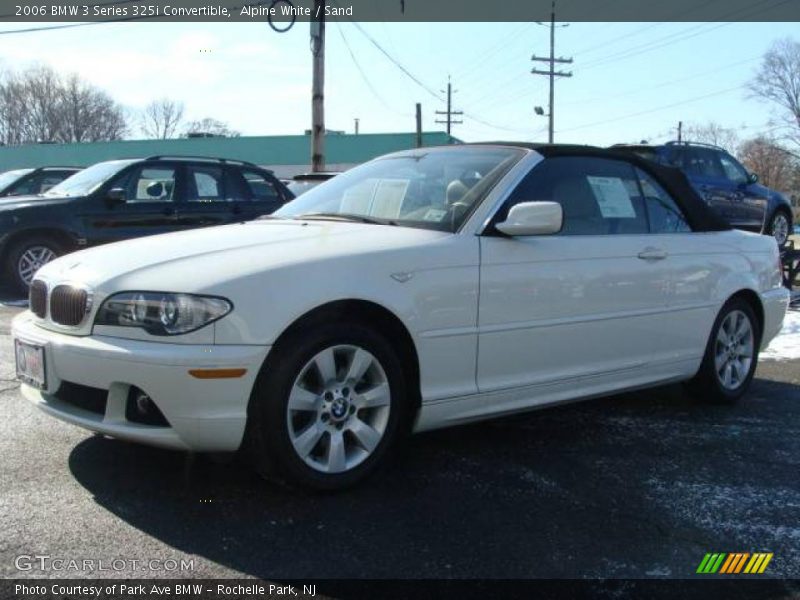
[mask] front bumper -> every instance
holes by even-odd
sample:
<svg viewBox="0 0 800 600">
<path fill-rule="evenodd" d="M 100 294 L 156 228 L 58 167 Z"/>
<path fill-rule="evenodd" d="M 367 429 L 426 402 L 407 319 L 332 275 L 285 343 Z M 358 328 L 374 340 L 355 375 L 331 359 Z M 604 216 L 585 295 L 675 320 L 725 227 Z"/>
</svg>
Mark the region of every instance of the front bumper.
<svg viewBox="0 0 800 600">
<path fill-rule="evenodd" d="M 100 336 L 70 336 L 38 328 L 31 313 L 23 313 L 12 322 L 13 338 L 44 348 L 47 371 L 47 391 L 40 391 L 28 385 L 22 384 L 23 395 L 45 412 L 62 420 L 110 436 L 167 448 L 200 451 L 236 451 L 241 444 L 246 422 L 248 403 L 255 379 L 269 350 L 269 346 L 235 345 L 191 345 L 149 342 Z M 170 426 L 143 425 L 126 419 L 126 408 L 130 389 L 135 386 L 148 394 L 167 420 Z M 91 411 L 60 399 L 56 394 L 65 382 L 107 391 L 104 411 Z M 247 369 L 242 377 L 223 379 L 198 379 L 189 374 L 189 369 Z"/>
</svg>

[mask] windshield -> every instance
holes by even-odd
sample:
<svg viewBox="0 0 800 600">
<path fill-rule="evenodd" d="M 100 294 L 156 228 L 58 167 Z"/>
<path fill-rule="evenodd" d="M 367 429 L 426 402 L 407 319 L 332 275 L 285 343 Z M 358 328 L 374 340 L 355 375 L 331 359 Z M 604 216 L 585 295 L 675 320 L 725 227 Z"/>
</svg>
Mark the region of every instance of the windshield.
<svg viewBox="0 0 800 600">
<path fill-rule="evenodd" d="M 33 171 L 33 169 L 19 169 L 3 172 L 0 176 L 0 189 L 5 188 L 15 182 L 21 177 Z"/>
<path fill-rule="evenodd" d="M 69 177 L 46 192 L 45 195 L 50 196 L 66 196 L 71 197 L 88 195 L 111 177 L 127 166 L 135 162 L 135 160 L 118 160 L 98 163 Z"/>
<path fill-rule="evenodd" d="M 392 155 L 366 163 L 317 186 L 278 210 L 273 216 L 289 218 L 351 218 L 360 221 L 434 229 L 455 232 L 467 217 L 505 173 L 524 156 L 524 151 L 508 147 L 455 146 L 446 148 L 421 149 Z"/>
</svg>

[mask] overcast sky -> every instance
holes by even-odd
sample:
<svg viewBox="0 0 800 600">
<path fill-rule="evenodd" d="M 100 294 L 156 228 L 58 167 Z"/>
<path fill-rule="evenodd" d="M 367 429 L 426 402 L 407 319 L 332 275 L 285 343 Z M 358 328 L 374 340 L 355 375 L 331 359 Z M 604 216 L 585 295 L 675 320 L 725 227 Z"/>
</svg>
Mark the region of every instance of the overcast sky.
<svg viewBox="0 0 800 600">
<path fill-rule="evenodd" d="M 33 63 L 46 63 L 64 72 L 75 72 L 108 92 L 133 112 L 154 98 L 166 96 L 186 103 L 187 119 L 217 118 L 246 135 L 299 134 L 310 127 L 311 60 L 308 23 L 299 23 L 288 33 L 278 34 L 262 23 L 115 23 L 61 30 L 0 36 L 0 58 L 5 68 L 21 68 Z M 574 23 L 557 31 L 556 55 L 574 56 L 573 77 L 556 82 L 556 141 L 601 144 L 675 138 L 676 122 L 703 123 L 713 120 L 738 130 L 743 138 L 768 129 L 771 107 L 749 97 L 743 86 L 757 69 L 760 57 L 776 38 L 790 36 L 800 39 L 798 23 Z M 441 95 L 450 74 L 455 89 L 454 108 L 465 111 L 464 124 L 454 126 L 453 134 L 466 141 L 506 139 L 545 141 L 547 118 L 534 115 L 534 106 L 547 104 L 547 78 L 530 74 L 532 54 L 548 54 L 549 28 L 532 23 L 364 23 L 359 26 L 430 91 L 408 78 L 352 23 L 328 23 L 327 48 L 326 127 L 352 131 L 355 117 L 360 119 L 362 133 L 414 131 L 414 102 L 422 102 L 424 130 L 443 130 L 434 112 L 445 108 L 430 92 Z M 7 31 L 27 25 L 2 23 L 0 30 Z"/>
</svg>

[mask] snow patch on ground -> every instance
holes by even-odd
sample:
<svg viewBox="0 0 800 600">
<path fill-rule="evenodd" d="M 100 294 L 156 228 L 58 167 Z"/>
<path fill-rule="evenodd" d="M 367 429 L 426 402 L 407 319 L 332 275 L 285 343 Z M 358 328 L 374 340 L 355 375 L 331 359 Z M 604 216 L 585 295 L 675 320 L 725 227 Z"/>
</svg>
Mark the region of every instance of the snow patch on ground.
<svg viewBox="0 0 800 600">
<path fill-rule="evenodd" d="M 780 361 L 791 360 L 800 358 L 800 311 L 790 310 L 786 314 L 782 329 L 777 337 L 772 341 L 767 349 L 760 353 L 761 360 L 775 360 Z"/>
</svg>

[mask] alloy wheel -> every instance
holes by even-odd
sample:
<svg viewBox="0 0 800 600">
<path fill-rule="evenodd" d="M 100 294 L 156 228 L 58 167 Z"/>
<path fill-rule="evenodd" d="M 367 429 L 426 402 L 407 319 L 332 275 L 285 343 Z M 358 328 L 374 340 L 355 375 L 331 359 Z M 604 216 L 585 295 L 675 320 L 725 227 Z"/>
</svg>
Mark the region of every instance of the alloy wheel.
<svg viewBox="0 0 800 600">
<path fill-rule="evenodd" d="M 57 258 L 57 254 L 51 249 L 46 246 L 40 245 L 36 245 L 28 248 L 23 252 L 18 261 L 17 269 L 19 278 L 25 285 L 30 286 L 35 274 L 41 267 Z"/>
<path fill-rule="evenodd" d="M 752 364 L 754 353 L 754 342 L 755 338 L 751 321 L 743 311 L 733 310 L 725 317 L 720 326 L 715 343 L 715 370 L 719 382 L 726 390 L 734 391 L 742 385 L 748 376 Z"/>
<path fill-rule="evenodd" d="M 773 219 L 772 224 L 772 235 L 776 240 L 779 247 L 782 247 L 787 241 L 789 234 L 789 222 L 785 214 L 778 212 Z"/>
<path fill-rule="evenodd" d="M 340 473 L 352 470 L 373 454 L 383 438 L 388 424 L 391 402 L 390 386 L 384 368 L 372 354 L 363 348 L 352 345 L 336 345 L 324 349 L 307 362 L 296 379 L 289 394 L 287 410 L 287 427 L 292 446 L 299 457 L 315 470 L 325 473 Z"/>
</svg>

